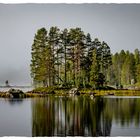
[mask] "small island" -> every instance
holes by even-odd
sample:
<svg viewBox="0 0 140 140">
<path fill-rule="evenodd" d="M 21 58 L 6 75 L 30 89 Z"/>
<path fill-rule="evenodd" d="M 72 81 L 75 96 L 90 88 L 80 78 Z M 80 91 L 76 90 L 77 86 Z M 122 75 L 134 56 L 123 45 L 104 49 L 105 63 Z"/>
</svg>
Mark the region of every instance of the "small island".
<svg viewBox="0 0 140 140">
<path fill-rule="evenodd" d="M 57 26 L 52 27 L 47 31 L 44 27 L 37 30 L 37 33 L 35 34 L 31 50 L 31 57 L 32 55 L 31 64 L 31 76 L 33 81 L 33 85 L 34 89 L 23 94 L 18 97 L 31 97 L 51 95 L 66 95 L 64 96 L 72 95 L 71 93 L 75 93 L 73 95 L 101 96 L 102 95 L 130 95 L 134 96 L 136 95 L 140 95 L 140 51 L 137 49 L 135 49 L 134 53 L 127 51 L 122 50 L 113 54 L 111 52 L 111 47 L 104 41 L 100 41 L 98 38 L 92 39 L 90 33 L 85 33 L 80 27 L 60 30 Z M 21 91 L 19 90 L 10 89 L 9 91 L 0 94 L 0 97 L 10 97 L 11 93 L 21 94 Z M 7 87 L 9 87 L 9 83 L 7 79 L 5 83 Z"/>
</svg>

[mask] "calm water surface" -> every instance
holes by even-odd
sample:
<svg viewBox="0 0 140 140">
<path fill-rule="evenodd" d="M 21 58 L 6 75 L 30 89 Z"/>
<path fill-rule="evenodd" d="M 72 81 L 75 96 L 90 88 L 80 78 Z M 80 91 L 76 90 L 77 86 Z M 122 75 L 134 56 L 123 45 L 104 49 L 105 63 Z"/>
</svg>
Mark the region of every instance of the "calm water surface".
<svg viewBox="0 0 140 140">
<path fill-rule="evenodd" d="M 75 97 L 54 97 L 50 96 L 45 98 L 39 98 L 17 99 L 0 99 L 0 136 L 140 136 L 140 97 L 109 97 L 96 98 L 92 99 L 89 97 L 81 97 L 83 96 Z"/>
</svg>

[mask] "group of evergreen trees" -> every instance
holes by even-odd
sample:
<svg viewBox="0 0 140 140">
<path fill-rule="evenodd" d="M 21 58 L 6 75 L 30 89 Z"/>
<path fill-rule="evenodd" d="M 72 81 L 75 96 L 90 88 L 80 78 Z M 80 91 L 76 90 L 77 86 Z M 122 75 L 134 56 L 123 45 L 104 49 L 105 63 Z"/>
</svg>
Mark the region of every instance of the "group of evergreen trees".
<svg viewBox="0 0 140 140">
<path fill-rule="evenodd" d="M 31 51 L 32 56 L 31 65 L 31 77 L 32 75 L 34 85 L 49 86 L 59 85 L 66 86 L 84 87 L 88 86 L 95 87 L 103 86 L 103 85 L 106 80 L 106 75 L 108 70 L 112 63 L 110 48 L 104 41 L 100 42 L 97 38 L 93 40 L 88 32 L 87 36 L 80 28 L 74 28 L 61 30 L 57 27 L 51 27 L 48 32 L 45 28 L 39 29 L 35 35 L 32 47 L 32 53 Z"/>
<path fill-rule="evenodd" d="M 112 57 L 112 61 L 113 65 L 110 68 L 110 76 L 109 80 L 111 85 L 116 85 L 117 87 L 121 86 L 120 87 L 128 85 L 134 85 L 136 83 L 140 83 L 140 51 L 137 49 L 135 49 L 134 53 L 131 53 L 128 51 L 121 50 L 120 53 L 115 53 Z"/>
<path fill-rule="evenodd" d="M 102 87 L 107 84 L 111 85 L 115 85 L 118 87 L 124 85 L 133 84 L 140 81 L 140 53 L 138 49 L 136 49 L 134 54 L 129 52 L 122 51 L 113 55 L 111 53 L 110 48 L 106 42 L 101 42 L 96 38 L 92 40 L 90 34 L 86 34 L 79 28 L 74 28 L 61 30 L 57 27 L 51 27 L 48 32 L 45 28 L 38 29 L 33 41 L 32 48 L 31 72 L 31 76 L 33 80 L 33 84 L 37 86 L 52 86 L 56 85 L 65 87 L 69 87 L 73 86 L 78 87 L 88 87 L 97 88 Z"/>
</svg>

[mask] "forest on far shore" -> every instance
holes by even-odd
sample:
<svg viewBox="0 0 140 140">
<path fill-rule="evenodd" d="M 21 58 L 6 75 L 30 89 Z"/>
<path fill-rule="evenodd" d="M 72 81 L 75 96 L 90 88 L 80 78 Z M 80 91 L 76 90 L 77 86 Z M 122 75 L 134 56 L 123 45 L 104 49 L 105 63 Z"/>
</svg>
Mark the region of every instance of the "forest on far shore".
<svg viewBox="0 0 140 140">
<path fill-rule="evenodd" d="M 140 50 L 136 49 L 132 52 L 122 50 L 114 54 L 111 53 L 111 47 L 114 47 L 108 45 L 105 41 L 101 41 L 97 38 L 92 39 L 90 34 L 85 34 L 81 28 L 74 28 L 61 30 L 57 27 L 51 27 L 48 31 L 44 28 L 38 29 L 34 37 L 31 53 L 32 58 L 31 61 L 31 78 L 32 76 L 34 86 L 38 86 L 49 87 L 53 86 L 64 87 L 72 87 L 91 88 L 95 89 L 102 88 L 106 86 L 112 86 L 118 88 L 122 88 L 127 86 L 136 85 L 140 85 Z"/>
</svg>

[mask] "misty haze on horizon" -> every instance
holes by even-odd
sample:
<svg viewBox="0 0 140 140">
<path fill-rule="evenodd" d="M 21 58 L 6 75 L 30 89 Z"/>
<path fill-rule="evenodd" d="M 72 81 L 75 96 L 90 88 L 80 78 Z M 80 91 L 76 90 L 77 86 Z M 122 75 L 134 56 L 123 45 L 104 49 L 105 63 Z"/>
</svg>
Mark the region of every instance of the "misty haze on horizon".
<svg viewBox="0 0 140 140">
<path fill-rule="evenodd" d="M 119 52 L 123 49 L 133 52 L 136 48 L 140 49 L 140 4 L 0 4 L 0 85 L 5 85 L 5 81 L 8 80 L 10 85 L 31 85 L 30 69 L 31 55 L 31 48 L 36 31 L 40 28 L 44 27 L 48 30 L 52 26 L 57 26 L 62 30 L 65 28 L 72 28 L 79 27 L 86 33 L 90 33 L 92 38 L 99 38 L 100 41 L 105 41 L 110 46 L 112 53 Z"/>
</svg>

